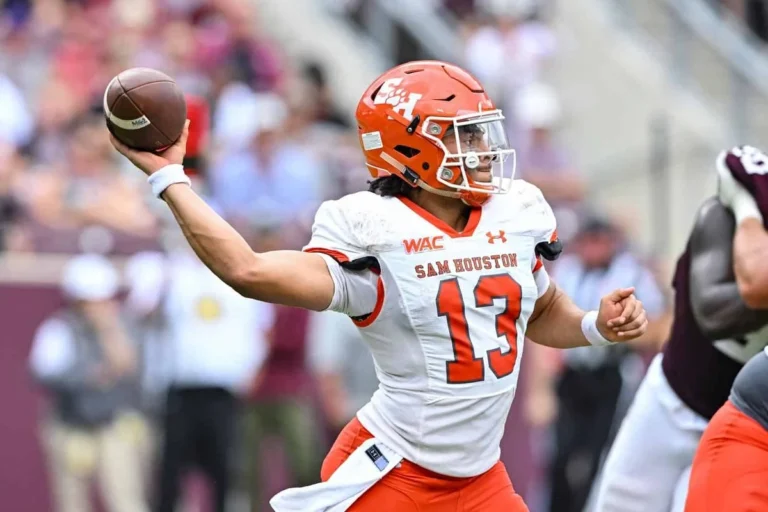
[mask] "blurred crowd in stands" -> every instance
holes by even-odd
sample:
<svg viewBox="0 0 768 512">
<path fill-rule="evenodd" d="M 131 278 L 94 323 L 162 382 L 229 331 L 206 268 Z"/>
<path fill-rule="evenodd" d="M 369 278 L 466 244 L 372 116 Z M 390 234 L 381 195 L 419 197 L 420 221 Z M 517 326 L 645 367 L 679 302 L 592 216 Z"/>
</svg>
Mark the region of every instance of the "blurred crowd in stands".
<svg viewBox="0 0 768 512">
<path fill-rule="evenodd" d="M 52 503 L 64 512 L 89 510 L 90 485 L 97 482 L 108 511 L 170 510 L 186 498 L 185 475 L 196 469 L 207 477 L 212 510 L 222 510 L 225 499 L 251 501 L 253 510 L 267 510 L 266 499 L 284 486 L 316 482 L 322 457 L 337 433 L 377 386 L 372 361 L 350 321 L 335 313 L 319 314 L 249 302 L 222 285 L 193 257 L 162 203 L 151 197 L 142 177 L 112 150 L 102 116 L 103 87 L 120 71 L 135 66 L 155 67 L 174 77 L 188 94 L 193 135 L 187 163 L 197 189 L 259 251 L 300 247 L 307 240 L 314 212 L 320 202 L 365 188 L 367 175 L 361 161 L 351 112 L 341 111 L 332 103 L 324 69 L 314 63 L 291 61 L 260 31 L 248 0 L 5 0 L 0 11 L 0 252 L 12 256 L 89 253 L 70 260 L 63 271 L 61 309 L 48 311 L 32 337 L 3 341 L 26 346 L 32 375 L 49 400 L 37 419 Z M 602 293 L 630 274 L 655 326 L 635 350 L 587 358 L 575 351 L 566 357 L 529 345 L 502 452 L 514 484 L 535 511 L 578 511 L 585 505 L 603 455 L 639 380 L 645 360 L 663 343 L 668 319 L 667 288 L 623 234 L 625 228 L 588 208 L 585 182 L 556 135 L 563 116 L 557 90 L 545 82 L 545 71 L 557 57 L 558 41 L 535 1 L 441 0 L 460 21 L 465 43 L 465 66 L 483 82 L 507 116 L 511 145 L 517 149 L 517 175 L 538 185 L 555 209 L 561 238 L 568 243 L 567 255 L 553 269 L 584 309 L 595 308 Z M 745 2 L 755 33 L 764 32 L 764 2 Z M 587 428 L 593 436 L 564 435 Z M 357 9 L 362 0 L 340 2 Z"/>
</svg>

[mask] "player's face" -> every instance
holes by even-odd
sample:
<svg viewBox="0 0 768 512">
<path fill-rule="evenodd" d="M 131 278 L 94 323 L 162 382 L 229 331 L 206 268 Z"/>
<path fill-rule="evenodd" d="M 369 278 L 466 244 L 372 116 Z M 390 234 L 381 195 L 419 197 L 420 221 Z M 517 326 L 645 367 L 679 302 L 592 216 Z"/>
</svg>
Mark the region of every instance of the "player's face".
<svg viewBox="0 0 768 512">
<path fill-rule="evenodd" d="M 493 155 L 483 154 L 493 150 L 488 135 L 488 131 L 483 127 L 479 125 L 470 125 L 458 127 L 458 135 L 454 129 L 450 129 L 442 140 L 450 154 L 470 155 L 475 153 L 480 154 L 476 165 L 471 162 L 470 158 L 464 157 L 464 165 L 470 178 L 476 182 L 481 183 L 489 183 L 493 178 L 492 165 L 495 159 Z"/>
</svg>

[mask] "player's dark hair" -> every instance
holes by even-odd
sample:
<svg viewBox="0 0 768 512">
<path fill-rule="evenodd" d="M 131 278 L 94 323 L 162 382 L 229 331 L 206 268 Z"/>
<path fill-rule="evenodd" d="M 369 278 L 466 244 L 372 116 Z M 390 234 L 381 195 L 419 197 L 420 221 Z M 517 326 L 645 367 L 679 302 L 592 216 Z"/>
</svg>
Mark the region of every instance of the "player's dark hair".
<svg viewBox="0 0 768 512">
<path fill-rule="evenodd" d="M 394 175 L 390 175 L 388 176 L 380 177 L 368 182 L 369 184 L 369 191 L 378 195 L 385 197 L 408 196 L 413 189 L 402 179 Z"/>
</svg>

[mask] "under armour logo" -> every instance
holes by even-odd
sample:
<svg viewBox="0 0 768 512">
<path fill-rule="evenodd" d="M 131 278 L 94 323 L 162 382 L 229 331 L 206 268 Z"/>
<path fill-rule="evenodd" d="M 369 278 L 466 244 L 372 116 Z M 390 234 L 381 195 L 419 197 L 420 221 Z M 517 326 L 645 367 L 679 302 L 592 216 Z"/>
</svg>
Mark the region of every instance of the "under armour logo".
<svg viewBox="0 0 768 512">
<path fill-rule="evenodd" d="M 365 452 L 377 468 L 382 472 L 386 468 L 389 463 L 388 459 L 382 454 L 378 447 L 374 444 L 368 448 Z"/>
<path fill-rule="evenodd" d="M 495 244 L 495 240 L 500 240 L 502 244 L 503 243 L 507 243 L 507 239 L 503 230 L 501 230 L 495 235 L 491 232 L 490 231 L 485 234 L 488 238 L 488 243 L 491 244 Z"/>
</svg>

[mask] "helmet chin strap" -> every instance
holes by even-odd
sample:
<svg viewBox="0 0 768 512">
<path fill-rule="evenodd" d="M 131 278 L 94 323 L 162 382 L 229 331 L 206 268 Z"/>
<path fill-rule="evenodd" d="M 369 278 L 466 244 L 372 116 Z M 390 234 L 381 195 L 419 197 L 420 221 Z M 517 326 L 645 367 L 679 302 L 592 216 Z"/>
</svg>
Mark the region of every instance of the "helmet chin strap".
<svg viewBox="0 0 768 512">
<path fill-rule="evenodd" d="M 421 180 L 417 184 L 419 187 L 431 193 L 445 197 L 456 198 L 458 199 L 462 197 L 462 192 L 439 189 L 431 186 Z"/>
<path fill-rule="evenodd" d="M 460 199 L 467 204 L 471 206 L 476 206 L 482 203 L 474 197 L 484 195 L 490 198 L 490 194 L 477 191 L 454 191 L 432 187 L 419 178 L 414 185 L 419 187 L 429 192 L 437 195 L 456 199 Z M 397 161 L 393 156 L 383 151 L 380 157 L 404 175 L 406 171 L 406 166 Z M 468 195 L 473 198 L 468 200 Z"/>
</svg>

